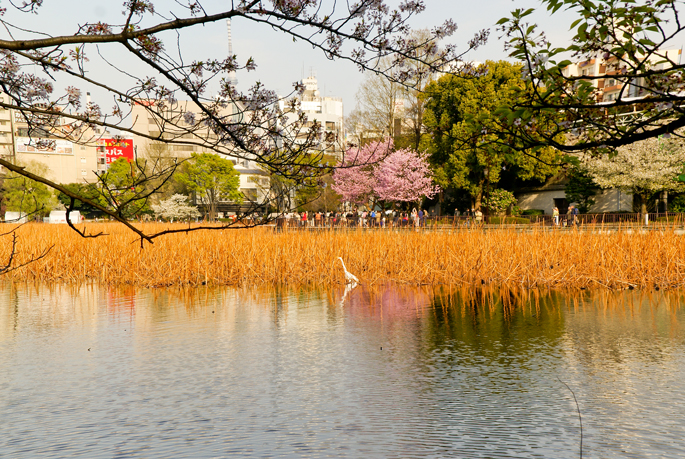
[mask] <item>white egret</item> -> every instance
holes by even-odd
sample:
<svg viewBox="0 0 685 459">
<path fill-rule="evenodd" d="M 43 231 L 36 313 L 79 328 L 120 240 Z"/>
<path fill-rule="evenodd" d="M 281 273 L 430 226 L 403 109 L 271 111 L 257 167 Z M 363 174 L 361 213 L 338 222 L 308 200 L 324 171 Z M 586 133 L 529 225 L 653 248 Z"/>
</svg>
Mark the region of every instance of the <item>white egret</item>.
<svg viewBox="0 0 685 459">
<path fill-rule="evenodd" d="M 341 257 L 337 257 L 341 262 L 344 270 L 346 281 L 346 283 L 360 283 L 358 278 L 347 270 L 343 260 Z"/>
</svg>

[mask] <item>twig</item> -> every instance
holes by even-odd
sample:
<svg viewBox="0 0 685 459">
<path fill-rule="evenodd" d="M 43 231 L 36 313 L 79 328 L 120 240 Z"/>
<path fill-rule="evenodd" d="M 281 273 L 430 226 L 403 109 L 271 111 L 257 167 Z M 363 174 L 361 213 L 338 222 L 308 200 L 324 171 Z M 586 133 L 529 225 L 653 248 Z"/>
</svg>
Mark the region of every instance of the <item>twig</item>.
<svg viewBox="0 0 685 459">
<path fill-rule="evenodd" d="M 580 427 L 580 459 L 582 459 L 583 443 L 583 433 L 581 413 L 579 407 L 576 396 L 574 392 L 568 385 L 568 384 L 563 381 L 558 377 L 557 378 L 558 380 L 566 386 L 573 396 L 576 406 L 578 414 L 579 421 Z"/>
</svg>

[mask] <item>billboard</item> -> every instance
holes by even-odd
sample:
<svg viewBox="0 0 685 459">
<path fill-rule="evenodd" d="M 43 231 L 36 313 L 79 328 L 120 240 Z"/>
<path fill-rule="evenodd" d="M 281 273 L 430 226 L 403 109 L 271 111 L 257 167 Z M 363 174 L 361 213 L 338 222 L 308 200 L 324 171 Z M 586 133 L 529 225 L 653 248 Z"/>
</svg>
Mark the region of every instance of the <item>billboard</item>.
<svg viewBox="0 0 685 459">
<path fill-rule="evenodd" d="M 56 155 L 73 155 L 73 143 L 68 141 L 63 140 L 23 137 L 16 137 L 16 151 L 23 153 L 58 154 Z"/>
<path fill-rule="evenodd" d="M 132 139 L 122 138 L 111 138 L 109 139 L 100 139 L 99 145 L 104 148 L 104 152 L 101 151 L 100 155 L 104 155 L 106 159 L 106 164 L 109 164 L 121 158 L 125 158 L 128 162 L 132 162 L 134 159 L 134 148 Z"/>
</svg>

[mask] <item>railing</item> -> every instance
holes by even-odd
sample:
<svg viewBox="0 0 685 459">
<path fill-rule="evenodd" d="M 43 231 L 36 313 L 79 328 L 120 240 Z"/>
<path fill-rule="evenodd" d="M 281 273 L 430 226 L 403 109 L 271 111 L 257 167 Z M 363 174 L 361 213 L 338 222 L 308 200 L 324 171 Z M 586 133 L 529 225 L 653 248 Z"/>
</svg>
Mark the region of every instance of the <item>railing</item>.
<svg viewBox="0 0 685 459">
<path fill-rule="evenodd" d="M 654 224 L 683 225 L 685 221 L 685 213 L 663 212 L 644 215 L 639 213 L 609 213 L 597 214 L 561 215 L 557 218 L 551 215 L 495 216 L 484 216 L 480 218 L 469 216 L 430 216 L 415 220 L 410 217 L 406 219 L 399 217 L 364 218 L 358 215 L 349 216 L 323 217 L 319 219 L 313 217 L 303 220 L 299 217 L 295 218 L 278 218 L 275 223 L 276 227 L 282 229 L 325 229 L 348 228 L 379 229 L 466 229 L 482 227 L 489 228 L 527 226 L 568 227 L 588 225 L 619 225 L 642 226 Z"/>
</svg>

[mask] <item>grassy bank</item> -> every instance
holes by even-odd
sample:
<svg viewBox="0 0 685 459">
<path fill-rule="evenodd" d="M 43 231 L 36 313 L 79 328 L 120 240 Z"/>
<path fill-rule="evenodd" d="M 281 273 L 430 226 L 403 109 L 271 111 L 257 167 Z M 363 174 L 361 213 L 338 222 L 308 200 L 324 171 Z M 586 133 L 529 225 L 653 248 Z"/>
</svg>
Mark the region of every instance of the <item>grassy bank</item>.
<svg viewBox="0 0 685 459">
<path fill-rule="evenodd" d="M 506 285 L 532 287 L 677 288 L 685 284 L 685 238 L 667 230 L 644 234 L 623 232 L 603 233 L 588 231 L 559 232 L 541 228 L 525 234 L 511 230 L 470 231 L 427 233 L 382 231 L 297 232 L 274 233 L 272 229 L 205 231 L 164 236 L 142 249 L 133 234 L 118 224 L 88 224 L 89 230 L 107 232 L 107 236 L 85 240 L 64 225 L 30 224 L 19 228 L 16 263 L 21 263 L 39 254 L 47 247 L 54 246 L 47 257 L 5 274 L 5 279 L 71 282 L 94 281 L 107 284 L 124 284 L 151 287 L 178 285 L 340 284 L 345 281 L 338 256 L 344 259 L 348 269 L 366 284 L 393 282 L 409 284 Z M 1 242 L 1 261 L 5 264 L 11 248 L 11 239 L 6 235 Z"/>
</svg>

